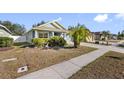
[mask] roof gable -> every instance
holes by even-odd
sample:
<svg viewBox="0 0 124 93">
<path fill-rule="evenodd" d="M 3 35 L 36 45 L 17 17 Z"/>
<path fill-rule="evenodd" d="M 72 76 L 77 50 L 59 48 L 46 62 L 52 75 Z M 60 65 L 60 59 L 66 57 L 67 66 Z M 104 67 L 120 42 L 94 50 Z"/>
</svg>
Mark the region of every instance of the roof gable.
<svg viewBox="0 0 124 93">
<path fill-rule="evenodd" d="M 4 29 L 7 33 L 12 34 L 12 32 L 4 26 L 0 24 L 0 28 Z"/>
<path fill-rule="evenodd" d="M 58 19 L 51 21 L 48 22 L 39 26 L 33 28 L 35 28 L 39 27 L 37 28 L 41 27 L 45 27 L 57 29 L 63 30 L 67 30 L 63 27 L 65 26 L 63 26 L 56 21 L 62 20 L 59 18 Z"/>
<path fill-rule="evenodd" d="M 68 31 L 63 27 L 65 26 L 63 26 L 56 21 L 62 20 L 60 18 L 52 21 L 50 21 L 46 23 L 33 28 L 32 27 L 33 30 L 42 31 L 47 31 L 58 32 L 62 32 L 66 33 Z"/>
</svg>

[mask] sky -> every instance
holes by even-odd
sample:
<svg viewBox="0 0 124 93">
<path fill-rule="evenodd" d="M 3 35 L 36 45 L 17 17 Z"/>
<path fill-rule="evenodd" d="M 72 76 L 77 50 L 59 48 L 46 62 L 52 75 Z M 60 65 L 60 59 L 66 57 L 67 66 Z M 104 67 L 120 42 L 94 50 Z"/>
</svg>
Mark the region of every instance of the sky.
<svg viewBox="0 0 124 93">
<path fill-rule="evenodd" d="M 116 34 L 117 34 L 119 30 L 120 31 L 124 29 L 124 14 L 114 13 L 0 13 L 0 20 L 2 21 L 6 21 L 6 20 L 10 21 L 14 23 L 18 23 L 25 26 L 27 30 L 30 30 L 32 27 L 32 25 L 42 21 L 42 20 L 46 21 L 50 21 L 54 20 L 58 18 L 61 18 L 61 20 L 57 21 L 61 24 L 66 28 L 68 28 L 68 26 L 73 26 L 77 25 L 77 23 L 83 24 L 93 32 L 101 31 L 105 30 L 109 30 L 111 33 Z"/>
</svg>

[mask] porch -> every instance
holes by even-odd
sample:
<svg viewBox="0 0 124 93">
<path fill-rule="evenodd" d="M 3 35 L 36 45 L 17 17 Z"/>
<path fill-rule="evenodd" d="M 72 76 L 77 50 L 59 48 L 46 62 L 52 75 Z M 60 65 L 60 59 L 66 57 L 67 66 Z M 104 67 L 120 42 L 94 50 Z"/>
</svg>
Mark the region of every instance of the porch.
<svg viewBox="0 0 124 93">
<path fill-rule="evenodd" d="M 56 32 L 52 31 L 54 32 L 46 31 L 35 31 L 35 35 L 34 38 L 49 38 L 55 36 L 59 36 L 65 38 L 66 38 L 66 33 L 62 32 Z"/>
</svg>

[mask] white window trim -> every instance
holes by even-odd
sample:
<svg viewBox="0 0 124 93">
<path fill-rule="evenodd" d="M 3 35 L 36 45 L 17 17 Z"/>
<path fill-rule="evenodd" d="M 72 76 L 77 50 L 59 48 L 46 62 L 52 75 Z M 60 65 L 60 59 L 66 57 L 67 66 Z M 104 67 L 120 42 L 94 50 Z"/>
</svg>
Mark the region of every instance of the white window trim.
<svg viewBox="0 0 124 93">
<path fill-rule="evenodd" d="M 48 39 L 49 37 L 49 32 L 38 32 L 38 36 L 40 39 L 39 34 L 42 33 L 42 34 L 47 33 L 48 35 Z M 43 37 L 44 39 L 44 36 Z"/>
</svg>

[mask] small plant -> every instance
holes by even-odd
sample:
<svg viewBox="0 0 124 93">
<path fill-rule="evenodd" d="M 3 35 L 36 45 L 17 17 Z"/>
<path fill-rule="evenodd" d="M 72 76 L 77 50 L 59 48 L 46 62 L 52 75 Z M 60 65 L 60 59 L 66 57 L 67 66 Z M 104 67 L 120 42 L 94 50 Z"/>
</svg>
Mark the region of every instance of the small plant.
<svg viewBox="0 0 124 93">
<path fill-rule="evenodd" d="M 57 36 L 53 36 L 55 37 L 51 37 L 48 41 L 48 45 L 51 47 L 63 47 L 66 43 L 66 42 L 64 38 Z"/>
<path fill-rule="evenodd" d="M 13 44 L 13 39 L 8 37 L 0 37 L 0 47 L 11 47 Z"/>
<path fill-rule="evenodd" d="M 45 47 L 46 44 L 47 46 L 48 40 L 47 38 L 34 38 L 33 40 L 32 38 L 32 43 L 37 47 Z"/>
</svg>

